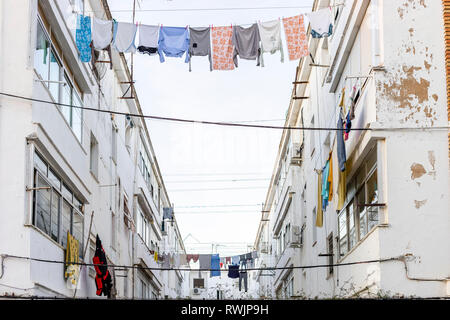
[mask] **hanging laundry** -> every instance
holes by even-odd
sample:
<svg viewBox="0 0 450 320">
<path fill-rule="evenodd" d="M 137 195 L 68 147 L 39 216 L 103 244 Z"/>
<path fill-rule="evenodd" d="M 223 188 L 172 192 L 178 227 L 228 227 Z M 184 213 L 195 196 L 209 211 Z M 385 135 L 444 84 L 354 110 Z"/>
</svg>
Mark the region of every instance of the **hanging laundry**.
<svg viewBox="0 0 450 320">
<path fill-rule="evenodd" d="M 77 17 L 76 36 L 76 45 L 78 49 L 80 56 L 80 60 L 83 62 L 91 62 L 91 50 L 90 46 L 91 40 L 91 21 L 89 16 L 84 16 L 78 13 Z"/>
<path fill-rule="evenodd" d="M 254 259 L 258 258 L 258 251 L 253 251 L 252 254 L 252 258 Z"/>
<path fill-rule="evenodd" d="M 165 268 L 170 268 L 171 266 L 170 259 L 170 255 L 165 253 L 163 253 L 163 260 L 162 267 Z"/>
<path fill-rule="evenodd" d="M 333 30 L 331 10 L 331 6 L 327 8 L 322 9 L 309 13 L 305 13 L 310 22 L 311 28 L 311 37 L 316 38 L 328 37 L 332 35 Z"/>
<path fill-rule="evenodd" d="M 186 52 L 185 63 L 189 62 L 189 56 L 188 52 L 189 48 L 189 30 L 185 27 L 163 27 L 161 26 L 159 35 L 158 46 L 158 52 L 160 56 L 160 61 L 161 63 L 165 61 L 165 57 L 182 57 Z"/>
<path fill-rule="evenodd" d="M 164 207 L 163 210 L 163 219 L 168 219 L 173 220 L 173 208 L 171 207 Z"/>
<path fill-rule="evenodd" d="M 273 21 L 261 22 L 258 23 L 259 31 L 261 42 L 261 53 L 260 57 L 261 63 L 261 67 L 264 67 L 264 61 L 263 57 L 266 52 L 273 54 L 277 51 L 280 51 L 280 60 L 283 64 L 284 60 L 284 55 L 282 42 L 281 35 L 281 25 L 280 20 L 271 20 Z"/>
<path fill-rule="evenodd" d="M 187 265 L 188 263 L 187 259 L 186 254 L 180 254 L 179 257 L 179 261 L 180 265 Z"/>
<path fill-rule="evenodd" d="M 138 51 L 143 54 L 156 55 L 158 51 L 159 28 L 159 26 L 155 25 L 139 25 L 139 42 Z"/>
<path fill-rule="evenodd" d="M 109 20 L 102 20 L 95 17 L 94 16 L 92 26 L 92 35 L 93 45 L 95 49 L 100 50 L 106 49 L 110 44 L 112 40 L 113 32 L 113 22 Z"/>
<path fill-rule="evenodd" d="M 344 141 L 347 141 L 349 137 L 349 133 L 351 129 L 352 123 L 351 124 L 350 114 L 350 110 L 347 114 L 345 123 L 344 124 L 344 130 L 345 128 L 344 135 Z"/>
<path fill-rule="evenodd" d="M 236 256 L 232 256 L 231 260 L 232 264 L 239 264 L 240 262 L 240 256 L 238 255 Z"/>
<path fill-rule="evenodd" d="M 75 289 L 77 285 L 79 277 L 80 269 L 80 265 L 78 265 L 79 261 L 79 241 L 72 236 L 68 230 L 67 233 L 67 240 L 65 258 L 65 263 L 66 267 L 64 275 L 67 280 L 67 287 L 70 289 Z"/>
<path fill-rule="evenodd" d="M 343 125 L 343 121 L 341 113 L 339 111 L 339 118 L 337 122 L 337 129 L 339 129 L 335 132 L 337 133 L 336 137 L 337 141 L 337 151 L 339 166 L 340 171 L 344 171 L 345 169 L 346 157 L 346 153 L 344 139 Z"/>
<path fill-rule="evenodd" d="M 154 257 L 154 261 L 157 262 L 158 262 L 158 254 L 155 250 Z"/>
<path fill-rule="evenodd" d="M 96 237 L 96 250 L 93 258 L 93 262 L 96 273 L 95 283 L 97 288 L 96 295 L 99 296 L 104 295 L 110 298 L 111 293 L 112 283 L 111 276 L 107 268 L 107 258 L 100 239 L 98 235 Z"/>
<path fill-rule="evenodd" d="M 191 259 L 194 263 L 198 261 L 199 257 L 199 255 L 197 254 L 188 254 L 186 255 L 187 263 L 191 262 L 190 261 Z"/>
<path fill-rule="evenodd" d="M 242 260 L 244 261 L 241 261 L 241 268 L 239 274 L 239 291 L 241 291 L 242 287 L 242 281 L 245 289 L 245 292 L 247 292 L 247 271 L 247 265 L 246 260 Z"/>
<path fill-rule="evenodd" d="M 304 15 L 298 15 L 293 17 L 283 18 L 283 22 L 284 26 L 285 34 L 288 50 L 290 60 L 295 60 L 305 56 L 309 55 L 307 39 L 304 24 Z"/>
<path fill-rule="evenodd" d="M 225 264 L 230 264 L 231 262 L 231 257 L 226 257 L 225 260 Z"/>
<path fill-rule="evenodd" d="M 322 210 L 326 210 L 328 205 L 328 198 L 330 190 L 329 191 L 330 185 L 328 181 L 328 177 L 330 173 L 330 161 L 328 160 L 323 169 L 322 176 Z"/>
<path fill-rule="evenodd" d="M 337 210 L 342 210 L 343 207 L 345 203 L 346 193 L 346 171 L 340 171 L 339 169 L 339 173 L 338 190 L 338 205 Z"/>
<path fill-rule="evenodd" d="M 175 253 L 169 253 L 169 259 L 170 265 L 171 267 L 175 266 Z"/>
<path fill-rule="evenodd" d="M 207 269 L 207 270 L 211 269 L 211 254 L 200 254 L 199 257 L 200 265 L 200 269 Z"/>
<path fill-rule="evenodd" d="M 137 31 L 137 27 L 135 24 L 131 23 L 118 22 L 114 22 L 114 26 L 113 45 L 118 52 L 127 53 L 131 52 L 134 53 L 136 52 L 136 48 L 134 42 Z"/>
<path fill-rule="evenodd" d="M 261 52 L 260 43 L 260 36 L 258 26 L 255 22 L 251 27 L 246 28 L 239 26 L 233 26 L 232 31 L 232 43 L 234 47 L 233 54 L 233 60 L 236 67 L 238 67 L 238 62 L 237 55 L 240 59 L 251 60 L 257 60 L 257 66 L 260 66 L 260 56 Z"/>
<path fill-rule="evenodd" d="M 333 161 L 332 154 L 330 151 L 329 158 L 329 172 L 327 181 L 328 183 L 329 189 L 328 187 L 329 192 L 328 197 L 328 202 L 332 200 L 333 194 Z"/>
<path fill-rule="evenodd" d="M 248 262 L 248 260 L 252 260 L 252 253 L 251 252 L 246 254 L 245 253 L 245 258 Z"/>
<path fill-rule="evenodd" d="M 352 92 L 350 100 L 351 105 L 349 110 L 350 120 L 353 120 L 355 117 L 354 111 L 355 109 L 355 98 L 357 94 L 357 90 L 356 86 L 353 86 L 352 91 Z"/>
<path fill-rule="evenodd" d="M 195 28 L 189 27 L 190 34 L 189 59 L 189 70 L 191 73 L 191 62 L 192 56 L 208 56 L 209 60 L 210 67 L 210 71 L 212 71 L 212 61 L 211 48 L 210 31 L 210 27 L 200 28 Z"/>
<path fill-rule="evenodd" d="M 323 219 L 322 200 L 322 183 L 323 185 L 322 176 L 322 171 L 319 171 L 318 174 L 318 193 L 316 215 L 316 220 L 315 225 L 318 227 L 322 227 L 323 225 Z"/>
<path fill-rule="evenodd" d="M 338 105 L 340 107 L 341 107 L 343 114 L 345 114 L 345 85 L 342 89 L 341 95 L 340 97 L 340 101 Z"/>
<path fill-rule="evenodd" d="M 233 70 L 234 68 L 233 56 L 232 33 L 232 27 L 223 26 L 225 27 L 211 27 L 212 54 L 213 70 Z"/>
<path fill-rule="evenodd" d="M 211 265 L 210 277 L 220 276 L 221 275 L 220 266 L 220 259 L 219 254 L 212 254 L 210 263 Z"/>
<path fill-rule="evenodd" d="M 228 266 L 228 277 L 234 279 L 239 278 L 239 265 L 237 264 L 232 264 Z"/>
</svg>

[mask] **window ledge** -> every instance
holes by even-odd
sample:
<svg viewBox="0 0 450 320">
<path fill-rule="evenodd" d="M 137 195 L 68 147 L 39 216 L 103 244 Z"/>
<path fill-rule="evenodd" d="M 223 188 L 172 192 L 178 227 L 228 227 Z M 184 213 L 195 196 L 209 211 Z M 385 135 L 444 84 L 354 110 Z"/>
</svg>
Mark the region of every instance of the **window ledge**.
<svg viewBox="0 0 450 320">
<path fill-rule="evenodd" d="M 24 224 L 25 227 L 29 227 L 29 228 L 33 229 L 42 235 L 46 238 L 52 243 L 60 248 L 60 249 L 65 250 L 65 249 L 62 245 L 51 238 L 51 237 L 41 230 L 34 225 L 32 224 Z"/>
<path fill-rule="evenodd" d="M 378 224 L 369 231 L 363 238 L 358 241 L 352 249 L 351 249 L 341 258 L 338 257 L 338 263 L 342 262 L 352 253 L 374 232 L 379 228 L 387 227 L 391 227 L 390 226 L 389 224 Z"/>
<path fill-rule="evenodd" d="M 100 183 L 97 177 L 92 171 L 93 170 L 89 170 L 91 175 L 97 183 Z"/>
</svg>

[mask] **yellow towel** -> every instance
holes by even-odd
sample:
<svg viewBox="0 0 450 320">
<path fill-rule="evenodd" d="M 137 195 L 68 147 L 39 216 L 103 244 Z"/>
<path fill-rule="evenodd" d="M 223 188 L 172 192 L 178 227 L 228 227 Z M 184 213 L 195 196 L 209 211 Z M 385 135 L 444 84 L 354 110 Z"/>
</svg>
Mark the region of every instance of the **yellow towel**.
<svg viewBox="0 0 450 320">
<path fill-rule="evenodd" d="M 318 196 L 317 200 L 318 204 L 317 203 L 316 222 L 316 226 L 318 227 L 322 227 L 323 225 L 323 220 L 322 201 L 322 195 L 321 197 L 322 189 L 322 172 L 319 172 L 318 175 Z"/>
</svg>

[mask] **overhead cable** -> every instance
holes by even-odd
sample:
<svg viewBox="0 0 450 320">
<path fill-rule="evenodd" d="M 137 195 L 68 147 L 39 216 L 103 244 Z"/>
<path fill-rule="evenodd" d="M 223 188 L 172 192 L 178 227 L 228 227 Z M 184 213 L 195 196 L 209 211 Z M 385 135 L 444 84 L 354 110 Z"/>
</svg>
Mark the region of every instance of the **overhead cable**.
<svg viewBox="0 0 450 320">
<path fill-rule="evenodd" d="M 336 128 L 328 127 L 330 128 L 318 127 L 304 127 L 282 126 L 256 125 L 239 123 L 207 121 L 199 120 L 185 119 L 155 116 L 128 113 L 124 112 L 106 110 L 90 107 L 75 106 L 75 105 L 60 103 L 17 95 L 0 92 L 0 95 L 31 101 L 68 107 L 75 108 L 103 113 L 122 115 L 130 117 L 133 117 L 149 119 L 170 121 L 186 123 L 191 123 L 213 125 L 239 127 L 269 129 L 294 130 L 336 131 L 340 131 L 347 130 L 344 128 Z M 403 130 L 446 130 L 450 129 L 450 126 L 444 126 L 440 127 L 399 127 L 371 128 L 367 127 L 363 128 L 351 128 L 352 131 L 380 131 Z"/>
</svg>

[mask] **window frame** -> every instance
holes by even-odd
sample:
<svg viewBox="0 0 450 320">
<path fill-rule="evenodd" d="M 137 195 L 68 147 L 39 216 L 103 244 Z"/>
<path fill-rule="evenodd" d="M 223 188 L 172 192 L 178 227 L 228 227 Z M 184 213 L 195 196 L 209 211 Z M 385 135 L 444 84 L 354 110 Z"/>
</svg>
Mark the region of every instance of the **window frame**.
<svg viewBox="0 0 450 320">
<path fill-rule="evenodd" d="M 38 179 L 42 179 L 50 189 L 50 230 L 47 232 L 38 226 L 37 219 L 37 206 L 38 200 L 37 195 L 41 190 L 37 189 L 33 190 L 32 219 L 32 225 L 47 235 L 51 239 L 63 247 L 67 245 L 67 239 L 64 245 L 63 223 L 63 206 L 65 201 L 70 209 L 70 219 L 68 231 L 79 241 L 79 254 L 82 259 L 84 238 L 84 214 L 82 211 L 83 203 L 75 196 L 73 191 L 69 188 L 65 182 L 60 176 L 55 168 L 50 165 L 48 160 L 43 157 L 41 152 L 36 149 L 33 156 L 33 186 L 37 188 Z M 58 195 L 58 206 L 57 223 L 58 229 L 56 239 L 52 236 L 52 210 L 54 193 Z M 74 227 L 74 216 L 75 214 L 79 215 L 82 224 L 80 232 L 80 237 L 75 236 Z M 58 177 L 60 186 L 58 190 L 57 186 L 48 177 L 49 172 Z M 41 167 L 40 169 L 36 163 L 36 159 L 45 164 L 47 175 L 44 175 Z M 71 198 L 70 200 L 64 192 L 64 188 L 71 192 Z M 73 200 L 75 199 L 80 207 L 77 207 L 77 203 Z"/>
<path fill-rule="evenodd" d="M 341 258 L 345 256 L 363 240 L 379 223 L 379 212 L 378 207 L 374 207 L 376 211 L 377 219 L 377 223 L 373 224 L 369 229 L 369 215 L 371 212 L 370 206 L 365 206 L 368 198 L 368 182 L 375 174 L 378 179 L 378 165 L 377 148 L 375 144 L 366 155 L 360 165 L 356 170 L 351 180 L 347 185 L 346 203 L 342 209 L 338 214 L 338 257 Z M 351 242 L 350 218 L 352 217 L 354 221 L 354 233 L 355 231 L 354 243 Z M 340 219 L 345 216 L 346 231 L 346 235 L 341 235 L 341 226 Z M 377 204 L 379 199 L 378 192 L 378 183 L 376 183 L 376 200 L 373 200 L 371 204 Z M 361 231 L 361 217 L 363 217 L 365 228 L 363 234 Z M 359 203 L 359 196 L 364 194 L 364 203 Z M 346 244 L 345 252 L 344 253 L 342 245 L 345 236 Z M 362 174 L 362 179 L 358 184 L 358 180 Z M 361 205 L 365 205 L 361 211 L 360 209 Z M 372 163 L 369 161 L 374 159 L 376 160 Z"/>
<path fill-rule="evenodd" d="M 36 67 L 36 63 L 37 63 L 35 54 L 36 50 L 36 44 L 33 49 L 33 58 L 34 60 L 33 67 L 40 81 L 48 91 L 49 94 L 56 103 L 65 104 L 69 104 L 72 106 L 79 106 L 74 103 L 75 99 L 74 98 L 78 99 L 79 105 L 81 108 L 83 105 L 82 95 L 79 91 L 73 79 L 71 79 L 69 69 L 66 67 L 57 47 L 53 41 L 51 35 L 51 28 L 49 32 L 40 13 L 37 13 L 37 17 L 36 32 L 35 36 L 37 42 L 38 30 L 42 30 L 42 33 L 49 45 L 48 49 L 48 68 L 46 78 L 45 80 Z M 62 108 L 69 108 L 66 106 L 57 105 L 58 109 L 81 145 L 83 142 L 83 128 L 84 114 L 82 109 L 71 107 L 68 112 L 63 110 Z M 56 98 L 52 92 L 51 85 L 53 80 L 50 79 L 51 75 L 51 61 L 50 57 L 53 55 L 59 67 L 58 94 Z M 78 109 L 80 113 L 80 132 L 76 132 L 74 124 L 74 109 Z M 68 86 L 70 89 L 70 104 L 63 100 L 63 96 L 64 90 L 63 86 Z"/>
</svg>

